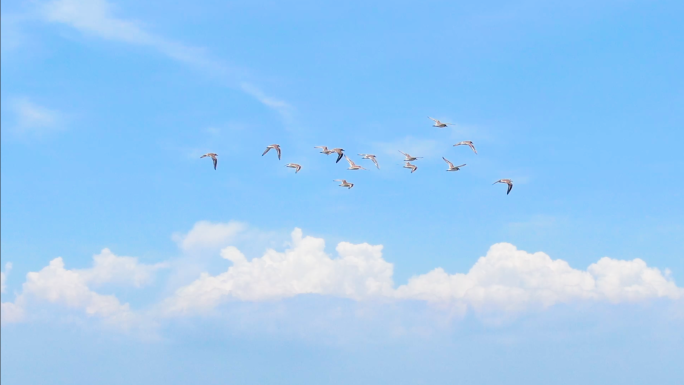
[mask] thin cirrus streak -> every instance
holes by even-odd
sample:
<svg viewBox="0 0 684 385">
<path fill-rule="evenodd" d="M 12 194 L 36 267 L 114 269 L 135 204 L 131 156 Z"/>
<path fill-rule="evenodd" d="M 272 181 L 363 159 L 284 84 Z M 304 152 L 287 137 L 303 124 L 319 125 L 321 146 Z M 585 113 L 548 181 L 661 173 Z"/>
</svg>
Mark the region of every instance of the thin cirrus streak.
<svg viewBox="0 0 684 385">
<path fill-rule="evenodd" d="M 416 300 L 436 304 L 451 304 L 480 313 L 487 312 L 517 313 L 532 308 L 545 308 L 561 303 L 586 302 L 628 303 L 663 298 L 674 300 L 684 298 L 684 289 L 677 286 L 669 276 L 669 272 L 650 267 L 642 259 L 620 260 L 604 257 L 584 270 L 572 268 L 566 261 L 552 258 L 543 252 L 529 253 L 507 243 L 496 243 L 465 273 L 450 274 L 440 268 L 410 278 L 406 284 L 395 286 L 393 279 L 393 264 L 382 258 L 383 245 L 357 244 L 342 241 L 336 246 L 337 257 L 326 254 L 324 239 L 304 235 L 301 229 L 293 230 L 288 247 L 281 251 L 269 249 L 262 256 L 248 260 L 235 245 L 243 235 L 256 242 L 245 224 L 200 222 L 187 236 L 175 236 L 182 249 L 198 249 L 207 241 L 211 250 L 221 248 L 220 256 L 233 263 L 225 272 L 214 275 L 204 273 L 154 306 L 154 311 L 143 312 L 147 317 L 164 318 L 201 314 L 218 309 L 222 304 L 233 301 L 272 301 L 308 294 L 350 299 L 357 301 L 393 301 Z M 2 303 L 3 324 L 18 322 L 26 319 L 25 304 L 50 303 L 81 310 L 84 314 L 124 325 L 139 323 L 142 316 L 113 295 L 101 295 L 92 288 L 107 283 L 138 287 L 152 284 L 155 271 L 174 265 L 167 263 L 151 265 L 141 264 L 133 257 L 120 257 L 105 249 L 94 258 L 93 267 L 88 269 L 66 269 L 63 258 L 55 258 L 43 270 L 29 273 L 20 293 L 14 301 Z M 210 237 L 199 237 L 198 231 L 211 233 Z M 7 268 L 3 275 L 3 285 L 6 280 Z"/>
</svg>

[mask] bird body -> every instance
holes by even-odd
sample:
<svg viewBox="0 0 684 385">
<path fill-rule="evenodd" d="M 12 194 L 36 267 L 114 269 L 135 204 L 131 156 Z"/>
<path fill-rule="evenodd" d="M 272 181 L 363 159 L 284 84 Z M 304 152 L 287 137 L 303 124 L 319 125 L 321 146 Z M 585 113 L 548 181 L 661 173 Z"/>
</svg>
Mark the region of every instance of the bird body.
<svg viewBox="0 0 684 385">
<path fill-rule="evenodd" d="M 332 153 L 337 153 L 338 155 L 336 162 L 337 163 L 341 160 L 344 155 L 344 149 L 340 148 L 334 148 L 330 150 L 328 150 Z"/>
<path fill-rule="evenodd" d="M 453 125 L 453 123 L 448 123 L 442 122 L 437 119 L 431 118 L 433 117 L 427 117 L 430 119 L 434 121 L 435 122 L 433 126 L 433 127 L 444 128 L 448 126 L 449 125 Z"/>
<path fill-rule="evenodd" d="M 463 141 L 458 143 L 453 145 L 453 146 L 468 145 L 476 155 L 477 153 L 477 152 L 472 141 Z"/>
<path fill-rule="evenodd" d="M 337 181 L 341 182 L 340 187 L 345 187 L 349 189 L 350 189 L 355 185 L 352 183 L 348 182 L 344 179 L 337 179 L 333 181 Z"/>
<path fill-rule="evenodd" d="M 302 168 L 301 165 L 294 163 L 288 163 L 286 166 L 286 167 L 293 168 L 296 170 L 295 173 L 298 173 L 301 169 Z"/>
<path fill-rule="evenodd" d="M 376 155 L 370 154 L 357 154 L 361 156 L 362 156 L 363 159 L 371 159 L 378 169 L 380 169 L 376 157 Z"/>
<path fill-rule="evenodd" d="M 512 180 L 508 179 L 501 179 L 497 181 L 492 184 L 503 183 L 504 183 L 508 185 L 507 194 L 508 195 L 512 189 L 513 187 L 513 185 Z"/>
<path fill-rule="evenodd" d="M 210 157 L 212 159 L 214 168 L 216 171 L 217 163 L 217 158 L 218 154 L 214 153 L 209 153 L 202 155 L 200 158 Z"/>
<path fill-rule="evenodd" d="M 262 156 L 269 152 L 271 149 L 275 149 L 277 152 L 278 158 L 280 161 L 281 157 L 281 150 L 280 145 L 276 144 L 272 144 L 272 145 L 267 146 L 266 150 L 262 153 Z"/>
<path fill-rule="evenodd" d="M 407 162 L 414 161 L 423 157 L 415 157 L 401 151 L 398 152 L 402 153 L 405 157 L 404 161 L 405 160 Z"/>
<path fill-rule="evenodd" d="M 456 171 L 461 170 L 459 169 L 467 164 L 461 164 L 463 165 L 456 166 L 448 160 L 446 158 L 442 157 L 443 160 L 447 163 L 449 168 L 445 171 Z"/>
<path fill-rule="evenodd" d="M 402 167 L 405 168 L 411 169 L 411 173 L 415 172 L 416 171 L 418 167 L 417 166 L 412 164 L 408 161 L 406 161 L 405 165 Z"/>
<path fill-rule="evenodd" d="M 349 158 L 345 155 L 346 160 L 347 160 L 350 165 L 349 170 L 358 170 L 363 169 L 361 170 L 366 170 L 366 169 L 362 167 L 357 165 Z"/>
<path fill-rule="evenodd" d="M 327 146 L 316 146 L 313 148 L 320 148 L 321 150 L 320 154 L 321 153 L 328 155 L 332 153 L 332 151 L 330 150 L 328 150 Z"/>
</svg>

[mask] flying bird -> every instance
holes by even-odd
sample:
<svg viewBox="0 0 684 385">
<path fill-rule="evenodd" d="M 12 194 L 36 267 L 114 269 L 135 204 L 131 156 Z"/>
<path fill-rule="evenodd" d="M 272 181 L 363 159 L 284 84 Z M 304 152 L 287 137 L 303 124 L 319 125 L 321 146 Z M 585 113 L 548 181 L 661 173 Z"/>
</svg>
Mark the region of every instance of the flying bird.
<svg viewBox="0 0 684 385">
<path fill-rule="evenodd" d="M 513 188 L 513 184 L 511 180 L 509 179 L 501 179 L 497 181 L 492 184 L 500 183 L 504 183 L 508 185 L 507 194 L 508 195 L 512 189 Z"/>
<path fill-rule="evenodd" d="M 337 153 L 338 155 L 336 162 L 337 164 L 344 155 L 344 149 L 340 148 L 332 148 L 334 149 L 330 150 L 329 149 L 330 153 Z"/>
<path fill-rule="evenodd" d="M 339 181 L 342 183 L 338 186 L 342 187 L 346 187 L 349 189 L 350 189 L 355 185 L 352 183 L 348 182 L 344 179 L 337 179 L 333 181 Z"/>
<path fill-rule="evenodd" d="M 272 144 L 272 145 L 267 146 L 266 150 L 262 153 L 262 156 L 269 152 L 271 149 L 275 149 L 277 152 L 278 158 L 280 161 L 281 157 L 281 150 L 280 145 L 276 144 Z"/>
<path fill-rule="evenodd" d="M 408 162 L 410 161 L 414 161 L 423 157 L 414 157 L 408 154 L 401 151 L 398 152 L 402 153 L 405 157 L 405 159 L 404 160 Z"/>
<path fill-rule="evenodd" d="M 301 165 L 294 163 L 288 163 L 286 166 L 286 167 L 293 168 L 296 170 L 295 173 L 298 173 L 301 169 L 302 168 Z"/>
<path fill-rule="evenodd" d="M 445 123 L 431 117 L 428 118 L 432 120 L 436 123 L 433 126 L 433 127 L 444 128 L 448 126 L 449 125 L 453 125 L 453 123 Z"/>
<path fill-rule="evenodd" d="M 456 171 L 461 170 L 459 169 L 467 164 L 463 164 L 458 166 L 454 166 L 450 161 L 443 157 L 441 158 L 447 163 L 449 167 L 446 171 Z"/>
<path fill-rule="evenodd" d="M 378 169 L 380 169 L 376 158 L 376 155 L 370 154 L 357 154 L 363 157 L 363 159 L 371 159 Z"/>
<path fill-rule="evenodd" d="M 320 148 L 321 150 L 320 154 L 321 153 L 328 155 L 333 152 L 330 150 L 328 150 L 327 146 L 316 146 L 313 148 Z"/>
<path fill-rule="evenodd" d="M 414 165 L 407 161 L 403 167 L 403 168 L 407 168 L 411 169 L 411 173 L 415 172 L 416 171 L 418 167 L 415 165 Z"/>
<path fill-rule="evenodd" d="M 349 158 L 345 155 L 346 160 L 349 162 L 350 166 L 348 169 L 351 170 L 358 170 L 363 169 L 361 170 L 366 170 L 366 169 L 362 167 L 357 165 Z"/>
<path fill-rule="evenodd" d="M 476 150 L 472 141 L 463 141 L 458 143 L 453 145 L 453 146 L 468 145 L 472 150 L 475 154 L 477 154 L 477 150 Z"/>
<path fill-rule="evenodd" d="M 216 170 L 217 164 L 217 156 L 219 156 L 215 153 L 209 153 L 202 155 L 200 158 L 210 157 L 213 161 L 213 165 L 215 170 Z"/>
</svg>

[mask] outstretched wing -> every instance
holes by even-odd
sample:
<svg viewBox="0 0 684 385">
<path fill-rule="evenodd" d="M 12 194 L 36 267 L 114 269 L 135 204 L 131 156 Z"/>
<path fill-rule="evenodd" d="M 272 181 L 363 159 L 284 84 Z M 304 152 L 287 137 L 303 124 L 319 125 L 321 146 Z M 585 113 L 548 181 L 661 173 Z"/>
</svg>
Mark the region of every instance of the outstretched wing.
<svg viewBox="0 0 684 385">
<path fill-rule="evenodd" d="M 452 163 L 446 159 L 447 158 L 442 157 L 444 161 L 448 164 L 450 168 L 453 168 L 454 167 Z"/>
<path fill-rule="evenodd" d="M 217 166 L 217 160 L 216 158 L 212 158 L 213 162 L 214 169 L 216 170 Z"/>
<path fill-rule="evenodd" d="M 371 159 L 378 169 L 380 169 L 379 165 L 375 157 L 371 157 Z"/>
<path fill-rule="evenodd" d="M 477 151 L 475 147 L 472 143 L 470 143 L 468 144 L 471 149 L 472 149 L 475 154 L 477 154 Z"/>
<path fill-rule="evenodd" d="M 509 194 L 513 187 L 513 184 L 512 183 L 508 183 L 507 195 Z"/>
<path fill-rule="evenodd" d="M 276 149 L 279 161 L 281 158 L 281 151 L 280 147 L 276 147 Z"/>
<path fill-rule="evenodd" d="M 346 159 L 350 165 L 350 167 L 351 167 L 355 166 L 354 162 L 349 158 L 346 155 L 345 157 Z"/>
<path fill-rule="evenodd" d="M 338 159 L 337 157 L 336 163 L 338 163 L 343 156 L 344 156 L 341 150 L 338 154 Z"/>
<path fill-rule="evenodd" d="M 266 153 L 270 151 L 271 147 L 267 147 L 266 149 L 262 154 L 262 156 L 266 154 Z"/>
<path fill-rule="evenodd" d="M 431 117 L 427 117 L 437 123 L 438 122 L 440 122 L 438 120 Z"/>
</svg>

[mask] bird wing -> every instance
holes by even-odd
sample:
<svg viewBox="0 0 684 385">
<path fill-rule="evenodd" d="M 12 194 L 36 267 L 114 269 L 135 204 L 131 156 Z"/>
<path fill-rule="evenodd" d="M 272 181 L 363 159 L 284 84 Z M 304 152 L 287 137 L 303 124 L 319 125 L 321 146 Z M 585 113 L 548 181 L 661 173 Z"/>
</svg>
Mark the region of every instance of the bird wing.
<svg viewBox="0 0 684 385">
<path fill-rule="evenodd" d="M 508 183 L 507 195 L 509 194 L 513 187 L 513 184 L 512 183 Z"/>
<path fill-rule="evenodd" d="M 281 158 L 281 149 L 280 147 L 276 147 L 276 149 L 278 156 L 279 161 Z"/>
<path fill-rule="evenodd" d="M 206 153 L 205 155 L 203 155 L 199 158 L 203 158 L 208 156 Z"/>
<path fill-rule="evenodd" d="M 345 155 L 346 160 L 347 160 L 351 167 L 355 166 L 354 162 L 349 158 L 346 156 Z"/>
<path fill-rule="evenodd" d="M 344 156 L 342 152 L 340 152 L 342 151 L 338 152 L 338 157 L 336 161 L 337 164 L 343 156 Z"/>
<path fill-rule="evenodd" d="M 458 168 L 465 166 L 467 164 L 461 164 L 463 165 L 455 166 Z"/>
<path fill-rule="evenodd" d="M 266 149 L 262 154 L 262 156 L 266 154 L 266 153 L 270 151 L 271 147 L 267 147 Z"/>
<path fill-rule="evenodd" d="M 444 161 L 448 164 L 450 168 L 453 168 L 453 164 L 449 161 L 446 158 L 442 157 Z"/>
<path fill-rule="evenodd" d="M 213 162 L 214 169 L 216 170 L 217 164 L 217 160 L 216 158 L 212 158 Z"/>
<path fill-rule="evenodd" d="M 435 119 L 431 117 L 427 117 L 437 123 L 439 123 L 439 120 Z"/>
<path fill-rule="evenodd" d="M 378 169 L 380 169 L 379 166 L 379 165 L 375 157 L 371 157 L 371 159 Z"/>
<path fill-rule="evenodd" d="M 475 147 L 471 142 L 470 144 L 468 144 L 471 149 L 472 149 L 475 154 L 477 154 L 477 151 Z"/>
</svg>

